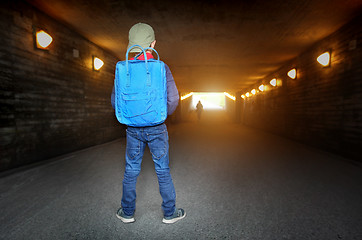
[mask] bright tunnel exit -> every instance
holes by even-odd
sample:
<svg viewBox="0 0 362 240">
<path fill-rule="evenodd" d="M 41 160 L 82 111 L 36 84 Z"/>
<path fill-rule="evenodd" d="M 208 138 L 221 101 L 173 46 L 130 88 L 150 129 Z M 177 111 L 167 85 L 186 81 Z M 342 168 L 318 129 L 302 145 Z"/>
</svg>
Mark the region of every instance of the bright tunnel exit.
<svg viewBox="0 0 362 240">
<path fill-rule="evenodd" d="M 226 92 L 190 92 L 181 96 L 181 105 L 179 114 L 179 119 L 182 121 L 188 121 L 202 123 L 210 123 L 223 122 L 221 123 L 229 122 L 234 118 L 233 116 L 235 113 L 235 103 L 236 97 Z M 202 103 L 199 105 L 198 103 Z"/>
<path fill-rule="evenodd" d="M 225 108 L 225 97 L 224 93 L 220 92 L 194 92 L 192 97 L 192 101 L 191 108 L 196 110 L 196 105 L 198 104 L 199 100 L 203 106 L 204 110 L 224 110 Z"/>
</svg>

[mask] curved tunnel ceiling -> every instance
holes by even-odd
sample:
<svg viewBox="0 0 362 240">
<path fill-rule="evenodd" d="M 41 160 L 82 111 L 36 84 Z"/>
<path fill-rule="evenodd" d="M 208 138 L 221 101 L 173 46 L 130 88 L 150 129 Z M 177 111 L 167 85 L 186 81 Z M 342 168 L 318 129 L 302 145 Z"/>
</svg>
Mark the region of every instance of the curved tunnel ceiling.
<svg viewBox="0 0 362 240">
<path fill-rule="evenodd" d="M 157 42 L 156 47 L 162 59 L 170 66 L 180 92 L 197 91 L 238 91 L 249 86 L 278 68 L 286 61 L 295 57 L 317 41 L 332 33 L 355 16 L 361 12 L 362 0 L 272 0 L 268 1 L 254 0 L 226 1 L 219 0 L 197 1 L 166 1 L 156 0 L 152 1 L 138 0 L 97 0 L 28 0 L 32 5 L 74 29 L 94 43 L 111 52 L 121 60 L 124 60 L 125 50 L 128 43 L 128 30 L 134 23 L 143 22 L 150 24 L 155 30 Z"/>
</svg>

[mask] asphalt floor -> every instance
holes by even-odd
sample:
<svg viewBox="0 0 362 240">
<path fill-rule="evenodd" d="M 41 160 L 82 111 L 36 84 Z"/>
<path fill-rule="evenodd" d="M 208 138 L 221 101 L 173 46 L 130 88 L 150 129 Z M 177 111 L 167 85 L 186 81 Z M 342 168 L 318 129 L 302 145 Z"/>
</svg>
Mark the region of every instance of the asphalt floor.
<svg viewBox="0 0 362 240">
<path fill-rule="evenodd" d="M 137 206 L 135 215 L 136 223 L 123 224 L 116 216 L 116 212 L 120 205 L 124 164 L 125 138 L 115 141 L 68 154 L 36 165 L 5 173 L 0 174 L 0 239 L 259 239 L 263 240 L 296 239 L 343 239 L 362 240 L 362 169 L 359 163 L 271 134 L 230 122 L 222 118 L 213 118 L 205 115 L 199 123 L 195 120 L 168 126 L 170 141 L 170 166 L 177 196 L 177 206 L 184 208 L 187 214 L 186 218 L 174 224 L 162 224 L 161 198 L 158 189 L 157 178 L 151 156 L 147 148 L 143 159 L 142 168 L 137 185 Z"/>
</svg>

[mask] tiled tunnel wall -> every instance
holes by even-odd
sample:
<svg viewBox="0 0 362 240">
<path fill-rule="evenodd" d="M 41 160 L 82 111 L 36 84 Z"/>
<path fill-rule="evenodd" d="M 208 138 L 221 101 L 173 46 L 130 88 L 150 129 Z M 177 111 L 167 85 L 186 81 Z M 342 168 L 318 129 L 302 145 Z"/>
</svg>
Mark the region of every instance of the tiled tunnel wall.
<svg viewBox="0 0 362 240">
<path fill-rule="evenodd" d="M 263 84 L 272 88 L 259 93 L 254 96 L 241 101 L 240 119 L 244 124 L 285 136 L 292 139 L 357 160 L 361 160 L 360 151 L 362 144 L 362 36 L 361 15 L 331 35 L 314 45 L 308 50 L 284 65 L 277 71 L 271 74 L 254 86 L 247 90 L 258 89 L 259 85 Z M 331 50 L 331 65 L 323 68 L 316 60 L 318 56 L 326 50 Z M 294 67 L 297 68 L 297 78 L 293 80 L 287 76 L 287 72 Z M 268 82 L 274 78 L 281 80 L 282 86 L 272 87 Z"/>
<path fill-rule="evenodd" d="M 102 143 L 118 138 L 123 134 L 122 127 L 114 117 L 114 112 L 110 104 L 110 95 L 112 90 L 116 58 L 68 28 L 30 6 L 22 1 L 6 1 L 1 3 L 0 16 L 0 87 L 1 120 L 0 135 L 0 171 L 49 158 L 83 148 Z M 34 48 L 33 27 L 45 28 L 54 40 L 47 51 Z M 92 55 L 96 55 L 103 60 L 105 64 L 99 72 L 93 71 L 92 64 Z"/>
</svg>

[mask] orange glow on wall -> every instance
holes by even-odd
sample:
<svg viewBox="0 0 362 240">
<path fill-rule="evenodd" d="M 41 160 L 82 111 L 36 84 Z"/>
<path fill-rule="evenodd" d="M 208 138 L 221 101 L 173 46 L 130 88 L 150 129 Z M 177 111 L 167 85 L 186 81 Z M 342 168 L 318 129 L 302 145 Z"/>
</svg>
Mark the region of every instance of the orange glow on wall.
<svg viewBox="0 0 362 240">
<path fill-rule="evenodd" d="M 229 94 L 230 93 L 224 92 L 224 95 L 234 101 L 236 100 L 236 97 Z"/>
<path fill-rule="evenodd" d="M 182 101 L 192 96 L 193 94 L 193 92 L 191 92 L 185 95 L 181 96 L 181 101 Z"/>
</svg>

